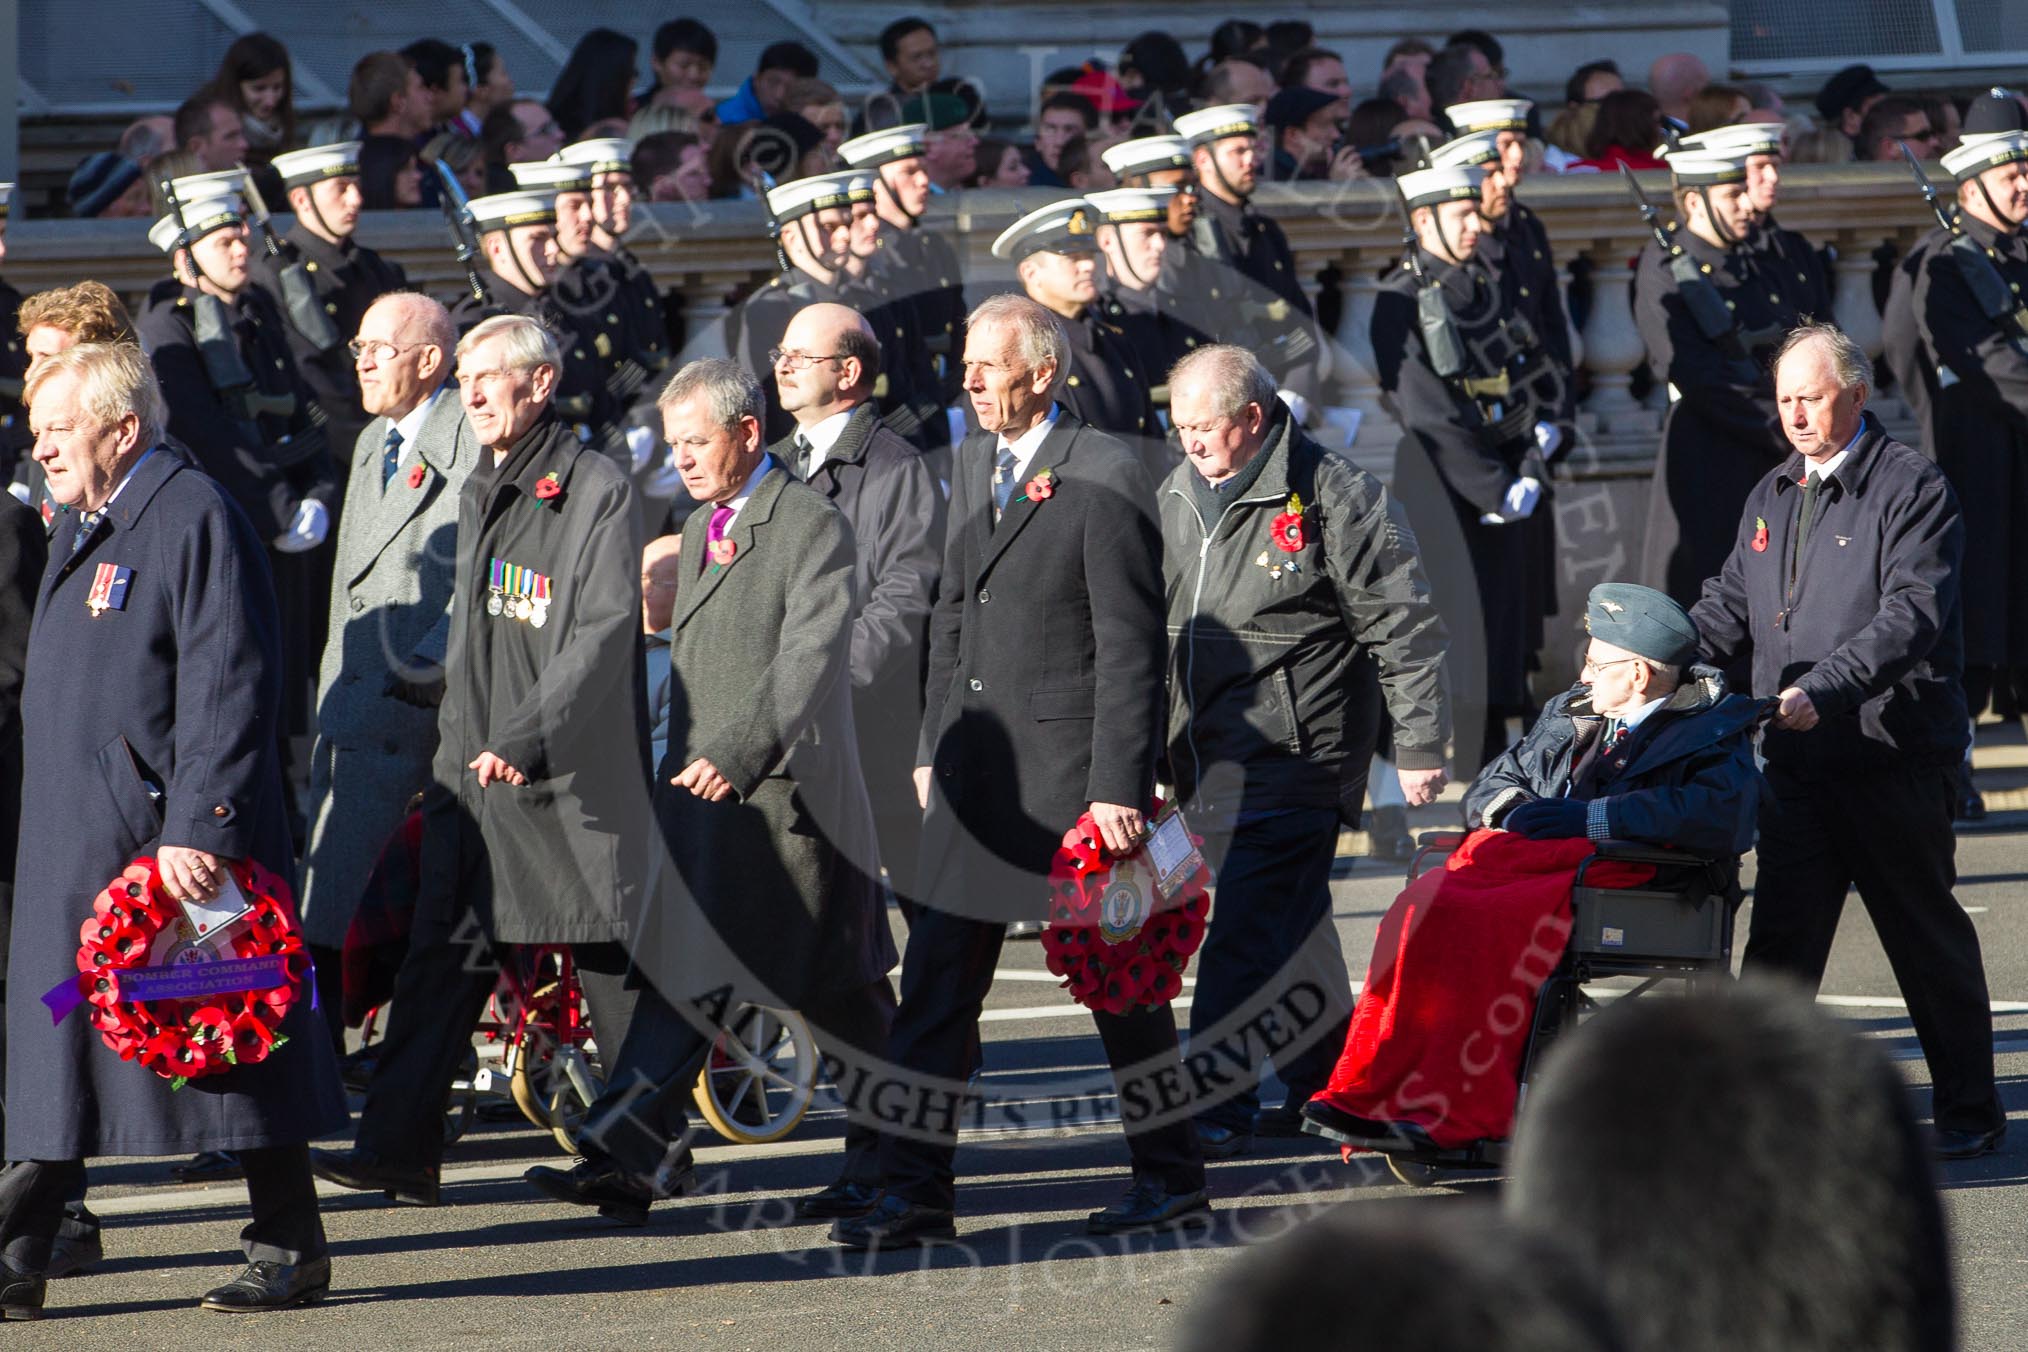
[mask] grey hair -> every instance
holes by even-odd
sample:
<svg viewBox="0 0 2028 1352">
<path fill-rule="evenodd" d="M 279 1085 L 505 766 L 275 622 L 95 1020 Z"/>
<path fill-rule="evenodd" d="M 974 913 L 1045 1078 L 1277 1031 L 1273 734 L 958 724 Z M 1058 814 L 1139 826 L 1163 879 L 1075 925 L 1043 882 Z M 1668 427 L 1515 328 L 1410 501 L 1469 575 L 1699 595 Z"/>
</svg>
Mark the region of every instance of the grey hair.
<svg viewBox="0 0 2028 1352">
<path fill-rule="evenodd" d="M 102 426 L 111 426 L 130 413 L 138 419 L 140 447 L 153 447 L 163 440 L 167 417 L 165 402 L 152 366 L 139 345 L 131 342 L 81 343 L 40 360 L 27 378 L 22 401 L 32 406 L 37 392 L 56 376 L 68 373 L 79 378 L 78 400 L 85 413 Z"/>
<path fill-rule="evenodd" d="M 1009 292 L 990 296 L 975 307 L 967 318 L 967 332 L 995 325 L 1006 325 L 1014 330 L 1016 354 L 1031 372 L 1047 364 L 1052 368 L 1051 394 L 1060 389 L 1069 376 L 1069 339 L 1061 319 L 1047 308 L 1023 295 Z"/>
<path fill-rule="evenodd" d="M 1215 344 L 1197 348 L 1180 359 L 1171 370 L 1168 381 L 1172 394 L 1187 381 L 1201 381 L 1205 391 L 1214 401 L 1214 411 L 1221 417 L 1236 417 L 1250 404 L 1256 404 L 1265 412 L 1269 412 L 1278 392 L 1273 378 L 1251 351 L 1233 344 Z"/>
<path fill-rule="evenodd" d="M 1833 324 L 1825 322 L 1813 322 L 1801 325 L 1790 331 L 1776 354 L 1772 369 L 1778 371 L 1783 361 L 1798 349 L 1813 343 L 1823 343 L 1832 365 L 1835 378 L 1841 387 L 1872 386 L 1872 367 L 1863 350 L 1854 340 Z"/>
<path fill-rule="evenodd" d="M 496 315 L 477 324 L 456 344 L 456 356 L 461 359 L 481 344 L 495 337 L 503 338 L 505 360 L 511 369 L 532 370 L 545 364 L 560 375 L 562 367 L 561 354 L 556 338 L 549 329 L 534 319 L 519 315 Z"/>
<path fill-rule="evenodd" d="M 386 293 L 374 301 L 369 310 L 385 305 L 398 310 L 402 324 L 413 323 L 419 331 L 420 340 L 439 349 L 446 359 L 446 370 L 453 351 L 462 351 L 458 341 L 455 325 L 447 309 L 432 297 L 413 291 L 395 291 Z"/>
<path fill-rule="evenodd" d="M 658 397 L 658 408 L 665 410 L 701 394 L 705 397 L 710 415 L 717 425 L 735 429 L 745 417 L 762 423 L 765 417 L 765 402 L 760 380 L 739 363 L 728 358 L 704 358 L 687 363 L 667 383 Z"/>
</svg>

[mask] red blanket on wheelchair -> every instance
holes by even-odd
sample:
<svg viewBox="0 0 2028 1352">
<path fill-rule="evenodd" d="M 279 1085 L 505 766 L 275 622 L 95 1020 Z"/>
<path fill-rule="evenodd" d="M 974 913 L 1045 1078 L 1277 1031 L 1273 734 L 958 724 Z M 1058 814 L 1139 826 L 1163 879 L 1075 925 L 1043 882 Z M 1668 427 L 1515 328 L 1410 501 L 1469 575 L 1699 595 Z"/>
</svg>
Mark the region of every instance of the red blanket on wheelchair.
<svg viewBox="0 0 2028 1352">
<path fill-rule="evenodd" d="M 1412 1123 L 1442 1148 L 1458 1148 L 1479 1140 L 1506 1138 L 1511 1133 L 1520 1072 L 1538 992 L 1566 950 L 1572 925 L 1571 895 L 1578 866 L 1595 851 L 1587 839 L 1535 840 L 1483 828 L 1471 834 L 1440 868 L 1425 873 L 1400 893 L 1380 924 L 1364 987 L 1356 1002 L 1345 1047 L 1329 1084 L 1316 1098 L 1351 1116 L 1382 1124 Z M 1653 869 L 1641 865 L 1601 863 L 1587 872 L 1587 886 L 1632 887 L 1651 878 Z"/>
</svg>

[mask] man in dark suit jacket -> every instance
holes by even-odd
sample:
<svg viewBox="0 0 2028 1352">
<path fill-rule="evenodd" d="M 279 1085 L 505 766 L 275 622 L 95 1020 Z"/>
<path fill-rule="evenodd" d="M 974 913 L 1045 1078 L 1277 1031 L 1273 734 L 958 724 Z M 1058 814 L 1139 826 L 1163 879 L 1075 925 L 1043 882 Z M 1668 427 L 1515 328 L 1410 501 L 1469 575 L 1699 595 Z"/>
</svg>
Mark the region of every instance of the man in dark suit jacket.
<svg viewBox="0 0 2028 1352">
<path fill-rule="evenodd" d="M 983 432 L 966 439 L 956 455 L 942 594 L 932 617 L 930 670 L 916 779 L 927 814 L 922 858 L 925 908 L 911 928 L 889 1058 L 915 1085 L 922 1108 L 891 1128 L 880 1151 L 884 1191 L 868 1213 L 836 1223 L 831 1238 L 850 1247 L 901 1246 L 953 1235 L 955 1127 L 977 1023 L 1009 920 L 1041 916 L 1048 897 L 1047 870 L 1064 833 L 1089 809 L 1109 848 L 1124 853 L 1142 842 L 1163 722 L 1164 637 L 1158 531 L 1145 509 L 1153 492 L 1130 449 L 1063 412 L 1054 399 L 1068 368 L 1068 339 L 1055 315 L 1026 298 L 1001 294 L 972 311 L 964 350 L 967 393 Z M 1125 1112 L 1134 1179 L 1123 1200 L 1091 1217 L 1090 1229 L 1103 1235 L 1167 1224 L 1206 1209 L 1202 1159 L 1185 1110 L 1157 1109 L 1137 1087 L 1141 1110 Z M 1181 1075 L 1173 1014 L 1166 1005 L 1122 1015 L 1093 1014 L 1118 1086 Z"/>
<path fill-rule="evenodd" d="M 869 321 L 847 306 L 822 302 L 804 308 L 788 323 L 775 373 L 781 403 L 798 430 L 769 449 L 773 456 L 841 508 L 857 543 L 856 606 L 851 635 L 851 682 L 862 769 L 879 839 L 881 861 L 905 915 L 913 916 L 923 813 L 915 797 L 912 775 L 923 710 L 922 690 L 928 621 L 942 559 L 946 515 L 944 498 L 925 455 L 882 423 L 872 392 L 881 370 L 882 350 Z"/>
<path fill-rule="evenodd" d="M 854 543 L 843 516 L 762 449 L 765 398 L 758 380 L 733 360 L 709 359 L 683 367 L 660 395 L 664 428 L 690 495 L 702 505 L 685 525 L 670 645 L 671 681 L 668 751 L 656 774 L 656 806 L 670 865 L 639 929 L 634 957 L 649 982 L 600 1098 L 587 1109 L 580 1145 L 586 1157 L 574 1170 L 533 1167 L 524 1177 L 550 1196 L 638 1225 L 656 1196 L 687 1192 L 692 1177 L 685 1107 L 719 1029 L 739 1002 L 799 1010 L 817 1031 L 831 1079 L 843 1086 L 862 1076 L 861 1057 L 882 1050 L 895 1002 L 886 976 L 896 958 L 877 889 L 877 857 L 856 752 L 847 669 L 853 610 Z M 868 1103 L 849 1101 L 844 1173 L 821 1197 L 871 1196 L 877 1138 Z"/>
</svg>

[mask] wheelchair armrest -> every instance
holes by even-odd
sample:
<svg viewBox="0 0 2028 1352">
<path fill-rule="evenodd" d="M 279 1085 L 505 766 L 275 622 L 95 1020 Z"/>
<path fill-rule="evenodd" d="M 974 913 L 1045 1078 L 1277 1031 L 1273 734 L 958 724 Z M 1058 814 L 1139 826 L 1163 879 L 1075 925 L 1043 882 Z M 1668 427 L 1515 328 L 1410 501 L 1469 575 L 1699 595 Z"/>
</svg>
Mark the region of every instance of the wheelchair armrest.
<svg viewBox="0 0 2028 1352">
<path fill-rule="evenodd" d="M 1728 861 L 1687 851 L 1654 845 L 1644 842 L 1608 839 L 1595 842 L 1595 852 L 1598 859 L 1679 867 L 1694 867 L 1720 864 Z"/>
<path fill-rule="evenodd" d="M 1456 830 L 1428 831 L 1419 833 L 1416 838 L 1416 844 L 1422 848 L 1445 850 L 1453 850 L 1461 846 L 1467 838 L 1467 832 Z"/>
</svg>

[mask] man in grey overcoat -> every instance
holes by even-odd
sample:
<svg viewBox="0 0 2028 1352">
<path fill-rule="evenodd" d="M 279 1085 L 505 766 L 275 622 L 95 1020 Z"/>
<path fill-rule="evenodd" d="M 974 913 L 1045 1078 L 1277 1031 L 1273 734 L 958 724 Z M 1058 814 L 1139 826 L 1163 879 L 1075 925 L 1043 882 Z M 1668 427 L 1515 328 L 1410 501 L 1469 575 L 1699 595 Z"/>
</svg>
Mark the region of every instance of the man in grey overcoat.
<svg viewBox="0 0 2028 1352">
<path fill-rule="evenodd" d="M 321 1006 L 342 1052 L 342 945 L 374 863 L 416 794 L 429 782 L 455 581 L 458 498 L 479 451 L 451 376 L 456 337 L 448 312 L 437 301 L 417 293 L 397 291 L 369 306 L 352 345 L 363 406 L 372 419 L 356 441 L 337 538 L 327 637 L 317 688 L 317 737 L 311 761 L 311 833 L 304 866 L 302 925 L 318 972 Z"/>
<path fill-rule="evenodd" d="M 884 1049 L 895 1000 L 886 975 L 897 959 L 878 884 L 878 858 L 855 739 L 850 677 L 855 552 L 845 516 L 764 450 L 762 387 L 737 362 L 715 359 L 690 363 L 673 378 L 659 400 L 675 461 L 698 508 L 685 525 L 671 638 L 669 749 L 655 776 L 656 808 L 670 863 L 635 945 L 635 959 L 649 983 L 603 1094 L 586 1112 L 581 1164 L 569 1171 L 537 1166 L 525 1176 L 546 1194 L 636 1225 L 656 1196 L 685 1192 L 691 1179 L 685 1106 L 724 1016 L 741 1001 L 803 1013 L 840 1085 Z M 877 1135 L 865 1101 L 847 1094 L 846 1156 L 841 1178 L 820 1196 L 868 1195 L 877 1172 Z"/>
</svg>

